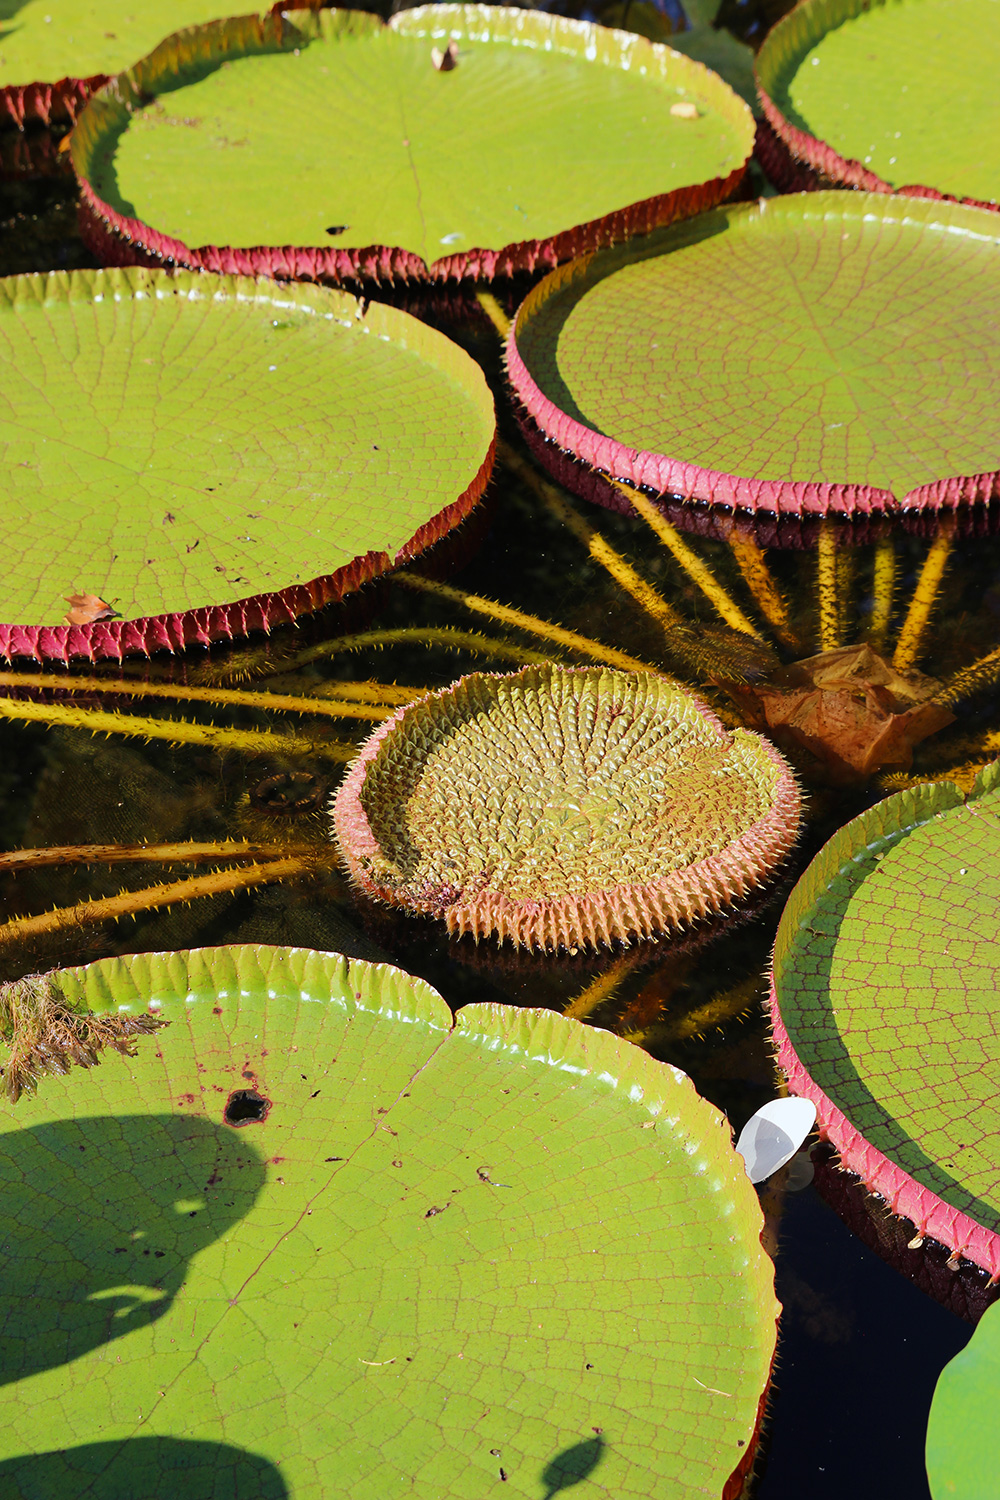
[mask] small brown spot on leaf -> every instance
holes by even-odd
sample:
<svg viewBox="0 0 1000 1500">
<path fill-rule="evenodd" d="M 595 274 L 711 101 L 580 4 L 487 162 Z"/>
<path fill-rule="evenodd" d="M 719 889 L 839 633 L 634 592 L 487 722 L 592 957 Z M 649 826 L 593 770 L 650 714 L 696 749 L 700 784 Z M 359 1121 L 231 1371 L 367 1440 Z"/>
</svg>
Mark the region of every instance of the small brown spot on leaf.
<svg viewBox="0 0 1000 1500">
<path fill-rule="evenodd" d="M 434 68 L 438 71 L 445 72 L 453 70 L 458 64 L 458 47 L 456 41 L 452 39 L 444 50 L 440 49 L 436 46 L 431 49 L 431 56 Z"/>
</svg>

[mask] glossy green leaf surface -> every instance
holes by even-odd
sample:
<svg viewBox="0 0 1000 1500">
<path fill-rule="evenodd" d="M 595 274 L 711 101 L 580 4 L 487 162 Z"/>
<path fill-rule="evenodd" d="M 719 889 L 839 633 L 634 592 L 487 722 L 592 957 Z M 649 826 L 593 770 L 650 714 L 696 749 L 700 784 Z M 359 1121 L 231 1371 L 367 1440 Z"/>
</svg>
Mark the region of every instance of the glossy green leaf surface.
<svg viewBox="0 0 1000 1500">
<path fill-rule="evenodd" d="M 1000 1398 L 1000 1307 L 993 1305 L 983 1314 L 968 1345 L 946 1365 L 936 1385 L 929 1418 L 926 1443 L 926 1465 L 933 1500 L 981 1500 L 992 1493 L 1000 1467 L 1000 1432 L 996 1420 L 997 1403 Z"/>
<path fill-rule="evenodd" d="M 474 1004 L 453 1018 L 438 994 L 398 970 L 300 950 L 233 948 L 107 960 L 58 976 L 64 993 L 96 1010 L 154 1004 L 171 1025 L 147 1039 L 137 1058 L 43 1082 L 38 1095 L 2 1112 L 0 1170 L 6 1212 L 0 1248 L 0 1487 L 10 1500 L 34 1498 L 40 1473 L 57 1493 L 74 1493 L 70 1475 L 106 1461 L 98 1496 L 130 1494 L 165 1496 L 186 1441 L 196 1476 L 184 1500 L 409 1496 L 477 1500 L 505 1481 L 504 1495 L 542 1498 L 590 1475 L 590 1492 L 623 1497 L 718 1495 L 750 1449 L 776 1335 L 771 1268 L 759 1245 L 760 1212 L 725 1122 L 680 1073 L 614 1038 L 548 1013 Z M 260 1486 L 239 1489 L 238 1466 Z M 226 1124 L 250 1107 L 263 1117 Z"/>
<path fill-rule="evenodd" d="M 891 185 L 923 184 L 952 195 L 987 201 L 1000 199 L 1000 94 L 997 89 L 997 59 L 1000 54 L 1000 9 L 995 0 L 905 0 L 859 5 L 856 0 L 812 0 L 815 16 L 797 47 L 790 49 L 770 87 L 773 100 L 791 124 L 830 144 L 842 156 L 858 161 Z"/>
<path fill-rule="evenodd" d="M 87 171 L 102 201 L 187 245 L 400 246 L 428 262 L 472 249 L 548 237 L 655 195 L 728 175 L 745 160 L 751 137 L 747 112 L 718 79 L 678 56 L 633 37 L 515 10 L 477 6 L 439 6 L 401 12 L 389 26 L 359 11 L 290 12 L 285 37 L 249 52 L 235 39 L 221 65 L 200 60 L 197 46 L 156 63 L 151 101 L 123 117 Z M 458 44 L 458 66 L 439 72 L 431 55 L 453 40 Z M 698 119 L 679 119 L 669 112 L 680 99 L 697 103 Z"/>
<path fill-rule="evenodd" d="M 211 20 L 219 14 L 219 0 L 136 0 L 135 4 L 117 0 L 8 0 L 0 9 L 0 87 L 35 82 L 54 82 L 66 77 L 84 78 L 100 74 L 113 74 L 145 54 L 162 39 L 179 28 Z"/>
<path fill-rule="evenodd" d="M 26 625 L 57 624 L 71 594 L 94 594 L 127 619 L 220 604 L 277 591 L 346 569 L 371 552 L 382 556 L 382 567 L 474 485 L 488 456 L 494 432 L 493 402 L 479 367 L 448 339 L 401 312 L 371 304 L 363 314 L 355 298 L 317 287 L 280 287 L 272 282 L 131 270 L 15 278 L 0 286 L 0 450 L 5 476 L 5 620 Z"/>
<path fill-rule="evenodd" d="M 1000 373 L 1000 225 L 988 211 L 879 195 L 816 193 L 723 208 L 555 272 L 527 299 L 517 321 L 516 348 L 544 402 L 521 396 L 548 433 L 567 446 L 556 412 L 620 446 L 753 481 L 872 486 L 901 499 L 920 485 L 1000 468 L 1000 418 L 994 396 Z"/>
<path fill-rule="evenodd" d="M 781 1020 L 803 1070 L 862 1137 L 921 1188 L 994 1234 L 1000 1231 L 1000 1136 L 996 1101 L 1000 1090 L 1000 1028 L 996 999 L 1000 967 L 997 914 L 1000 903 L 1000 770 L 994 765 L 967 800 L 947 781 L 892 796 L 853 821 L 828 843 L 796 887 L 781 919 L 775 952 L 774 980 Z"/>
</svg>

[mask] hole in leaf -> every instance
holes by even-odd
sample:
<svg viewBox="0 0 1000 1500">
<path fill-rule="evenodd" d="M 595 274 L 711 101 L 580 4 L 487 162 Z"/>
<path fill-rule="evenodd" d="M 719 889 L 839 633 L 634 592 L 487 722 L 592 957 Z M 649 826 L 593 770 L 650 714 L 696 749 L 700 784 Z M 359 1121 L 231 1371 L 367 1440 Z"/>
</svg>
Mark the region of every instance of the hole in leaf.
<svg viewBox="0 0 1000 1500">
<path fill-rule="evenodd" d="M 271 1108 L 271 1102 L 254 1089 L 242 1089 L 231 1092 L 222 1117 L 227 1124 L 237 1127 L 265 1120 Z"/>
<path fill-rule="evenodd" d="M 331 237 L 335 237 L 344 233 L 350 227 L 347 225 L 334 225 L 326 228 L 325 233 Z"/>
</svg>

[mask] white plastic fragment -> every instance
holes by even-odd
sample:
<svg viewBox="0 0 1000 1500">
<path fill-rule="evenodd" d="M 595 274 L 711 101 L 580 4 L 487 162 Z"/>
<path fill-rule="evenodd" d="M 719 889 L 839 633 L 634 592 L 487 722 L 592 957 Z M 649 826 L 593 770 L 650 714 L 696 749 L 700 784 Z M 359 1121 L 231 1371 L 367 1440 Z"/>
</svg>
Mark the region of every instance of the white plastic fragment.
<svg viewBox="0 0 1000 1500">
<path fill-rule="evenodd" d="M 772 1100 L 760 1108 L 748 1121 L 741 1132 L 735 1149 L 744 1159 L 750 1181 L 755 1184 L 764 1181 L 788 1162 L 799 1150 L 815 1123 L 817 1109 L 811 1100 L 791 1097 Z"/>
</svg>

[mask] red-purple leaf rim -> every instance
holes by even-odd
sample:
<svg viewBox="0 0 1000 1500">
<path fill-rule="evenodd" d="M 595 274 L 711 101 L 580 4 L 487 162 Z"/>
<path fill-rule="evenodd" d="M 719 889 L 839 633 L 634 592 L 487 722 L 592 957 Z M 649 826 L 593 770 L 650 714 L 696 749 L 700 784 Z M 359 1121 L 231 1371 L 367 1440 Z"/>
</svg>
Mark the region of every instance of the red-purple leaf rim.
<svg viewBox="0 0 1000 1500">
<path fill-rule="evenodd" d="M 934 510 L 990 500 L 1000 492 L 1000 426 L 993 395 L 1000 377 L 1000 349 L 983 333 L 1000 319 L 1000 220 L 981 209 L 889 196 L 830 192 L 803 194 L 726 207 L 557 269 L 531 291 L 518 313 L 507 343 L 507 371 L 516 396 L 546 437 L 592 468 L 651 493 L 739 509 L 805 516 Z"/>
<path fill-rule="evenodd" d="M 96 94 L 79 119 L 70 149 L 81 188 L 81 221 L 87 242 L 108 264 L 172 264 L 230 274 L 264 274 L 290 280 L 405 282 L 496 278 L 552 266 L 574 255 L 701 212 L 730 196 L 744 176 L 753 141 L 753 120 L 745 104 L 712 71 L 666 47 L 628 33 L 512 7 L 433 5 L 400 12 L 387 24 L 364 12 L 298 10 L 233 18 L 178 32 Z M 272 135 L 256 148 L 269 173 L 284 171 L 288 142 L 334 174 L 293 209 L 254 172 L 235 175 L 244 222 L 241 236 L 223 186 L 208 180 L 220 157 L 209 132 L 229 118 L 244 145 L 266 127 Z M 285 97 L 300 115 L 263 117 L 220 67 L 266 57 L 283 70 L 273 98 Z M 183 176 L 172 157 L 149 167 L 148 145 L 158 139 L 151 107 L 164 92 L 184 115 Z M 405 139 L 380 128 L 404 90 L 414 109 Z M 347 82 L 321 77 L 313 48 L 336 58 L 353 48 Z M 460 46 L 458 67 L 436 73 L 431 46 L 450 38 Z M 332 134 L 347 143 L 334 173 L 326 146 Z M 376 185 L 401 172 L 400 189 L 386 196 Z M 697 109 L 696 119 L 670 115 L 678 100 Z M 129 155 L 136 130 L 146 131 L 134 162 Z M 597 137 L 587 123 L 596 114 L 604 121 Z M 192 199 L 188 184 L 201 182 L 201 199 Z M 646 143 L 639 153 L 630 145 L 640 133 Z M 285 242 L 263 243 L 266 230 Z"/>
<path fill-rule="evenodd" d="M 321 607 L 424 550 L 462 520 L 484 492 L 493 461 L 496 426 L 492 399 L 479 365 L 446 337 L 403 312 L 323 287 L 137 269 L 15 277 L 0 283 L 0 403 L 7 474 L 5 584 L 0 655 L 67 661 L 171 650 L 271 629 Z"/>
<path fill-rule="evenodd" d="M 335 833 L 350 874 L 368 894 L 399 908 L 443 919 L 452 935 L 491 938 L 528 949 L 577 953 L 683 930 L 761 887 L 797 839 L 801 798 L 791 769 L 767 739 L 740 729 L 729 733 L 702 703 L 667 679 L 652 674 L 542 665 L 511 674 L 476 673 L 402 708 L 367 741 L 333 801 Z"/>
<path fill-rule="evenodd" d="M 862 161 L 842 153 L 789 116 L 797 113 L 790 103 L 779 106 L 797 69 L 827 35 L 859 18 L 890 10 L 887 0 L 803 0 L 769 32 L 755 59 L 755 78 L 764 117 L 792 157 L 791 166 L 805 166 L 827 182 L 839 186 L 1000 210 L 997 197 L 964 196 L 918 182 L 888 181 Z M 894 102 L 905 78 L 926 99 L 921 121 L 925 133 L 935 135 L 935 118 L 941 117 L 940 136 L 950 131 L 954 139 L 956 102 L 973 116 L 980 102 L 966 86 L 969 58 L 962 50 L 951 51 L 951 25 L 962 6 L 947 5 L 937 8 L 938 23 L 933 39 L 913 30 L 909 13 L 931 10 L 928 6 L 897 3 L 892 7 L 903 30 L 885 56 L 868 55 L 861 62 L 876 65 L 867 80 L 843 78 L 831 81 L 842 96 L 863 92 L 881 115 L 884 128 L 870 133 L 898 137 L 898 132 L 890 131 Z M 980 28 L 967 28 L 966 42 L 978 48 L 984 59 L 992 59 L 995 48 L 987 13 Z M 774 180 L 787 190 L 793 185 L 789 166 L 765 138 L 762 160 L 778 170 Z M 925 78 L 907 72 L 908 50 L 918 64 L 931 60 L 939 81 L 928 97 Z M 991 126 L 980 117 L 970 128 L 988 138 Z M 873 52 L 860 36 L 854 50 L 861 55 Z M 809 58 L 822 67 L 822 58 Z"/>
<path fill-rule="evenodd" d="M 778 926 L 770 1006 L 778 1059 L 792 1091 L 815 1102 L 821 1136 L 836 1148 L 844 1165 L 924 1235 L 1000 1278 L 1000 1141 L 996 1129 L 996 1098 L 1000 1082 L 1000 1034 L 995 1001 L 1000 960 L 995 921 L 1000 888 L 1000 762 L 991 765 L 967 797 L 947 781 L 895 794 L 852 821 L 829 841 L 796 885 Z"/>
</svg>

